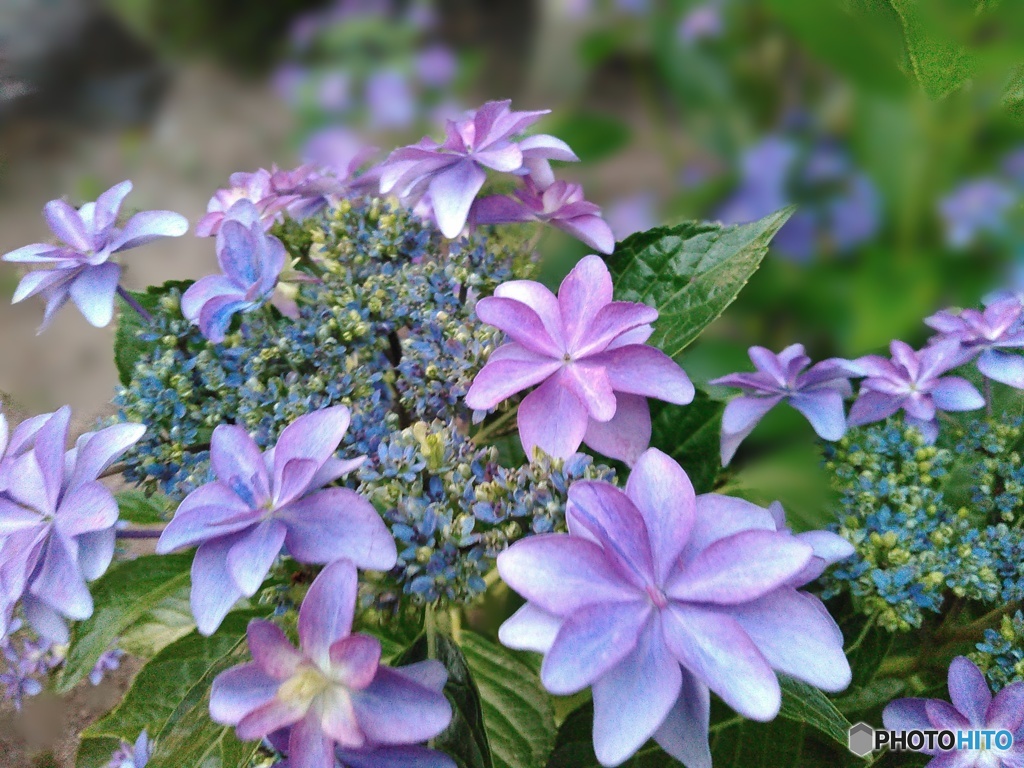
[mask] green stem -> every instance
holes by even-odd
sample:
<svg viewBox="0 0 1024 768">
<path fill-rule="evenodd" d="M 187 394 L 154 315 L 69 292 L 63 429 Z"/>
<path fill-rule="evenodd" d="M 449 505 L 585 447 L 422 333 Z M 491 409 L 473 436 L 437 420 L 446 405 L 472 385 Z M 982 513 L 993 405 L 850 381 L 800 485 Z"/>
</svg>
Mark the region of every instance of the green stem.
<svg viewBox="0 0 1024 768">
<path fill-rule="evenodd" d="M 457 644 L 461 644 L 462 634 L 462 609 L 458 606 L 453 606 L 449 611 L 449 617 L 450 629 L 452 637 Z"/>
<path fill-rule="evenodd" d="M 489 424 L 485 425 L 472 436 L 475 443 L 481 445 L 494 436 L 507 425 L 510 420 L 517 415 L 518 407 L 510 409 Z"/>
<path fill-rule="evenodd" d="M 844 652 L 847 656 L 857 650 L 866 638 L 869 632 L 874 626 L 874 617 L 868 620 L 858 636 L 854 641 Z"/>
<path fill-rule="evenodd" d="M 437 636 L 436 615 L 432 606 L 428 606 L 425 610 L 424 623 L 427 642 L 427 655 L 428 659 L 437 659 Z"/>
<path fill-rule="evenodd" d="M 957 627 L 942 628 L 936 635 L 936 639 L 947 644 L 976 639 L 981 632 L 992 627 L 993 622 L 1014 611 L 1020 607 L 1020 601 L 1014 601 L 1005 606 L 994 609 L 971 623 Z"/>
</svg>

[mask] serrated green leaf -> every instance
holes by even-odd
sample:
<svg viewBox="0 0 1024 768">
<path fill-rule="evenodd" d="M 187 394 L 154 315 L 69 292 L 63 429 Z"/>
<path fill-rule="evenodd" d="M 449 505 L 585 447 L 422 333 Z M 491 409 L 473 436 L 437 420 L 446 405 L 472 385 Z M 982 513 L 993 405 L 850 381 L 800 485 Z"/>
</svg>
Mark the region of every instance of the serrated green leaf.
<svg viewBox="0 0 1024 768">
<path fill-rule="evenodd" d="M 782 691 L 782 703 L 779 716 L 786 719 L 811 726 L 817 731 L 845 747 L 847 740 L 847 732 L 851 724 L 826 695 L 818 689 L 803 682 L 787 676 L 780 676 L 780 683 Z"/>
<path fill-rule="evenodd" d="M 185 710 L 173 725 L 158 736 L 152 757 L 147 764 L 147 768 L 182 768 L 186 766 L 200 768 L 246 768 L 259 747 L 259 741 L 243 743 L 236 738 L 231 727 L 226 727 L 213 722 L 209 715 L 209 686 L 204 695 Z"/>
<path fill-rule="evenodd" d="M 480 694 L 464 655 L 456 642 L 446 635 L 437 635 L 434 657 L 444 665 L 448 673 L 448 680 L 444 690 L 452 706 L 453 714 L 451 723 L 446 730 L 432 741 L 434 747 L 448 754 L 463 768 L 493 768 L 494 764 L 485 726 Z M 393 663 L 395 667 L 422 661 L 428 658 L 428 644 L 425 635 L 421 637 Z"/>
<path fill-rule="evenodd" d="M 659 316 L 651 342 L 674 358 L 727 308 L 757 269 L 768 249 L 771 240 L 796 208 L 789 207 L 750 224 L 725 227 L 712 223 L 688 222 L 677 226 L 657 228 L 633 235 L 618 245 L 608 262 L 615 280 L 616 299 L 646 303 L 658 308 Z"/>
<path fill-rule="evenodd" d="M 117 563 L 90 587 L 94 603 L 93 616 L 75 626 L 64 667 L 57 684 L 57 691 L 64 694 L 89 673 L 101 655 L 111 647 L 115 640 L 166 599 L 188 585 L 192 553 L 162 556 L 151 555 Z"/>
<path fill-rule="evenodd" d="M 694 401 L 684 407 L 651 400 L 652 430 L 651 445 L 670 455 L 686 472 L 697 493 L 706 493 L 712 490 L 721 469 L 719 445 L 721 420 L 724 404 L 711 399 L 701 391 L 697 391 Z"/>
<path fill-rule="evenodd" d="M 166 521 L 172 511 L 170 501 L 167 497 L 159 494 L 148 495 L 138 489 L 128 489 L 116 493 L 115 497 L 119 508 L 120 518 L 139 525 L 149 525 L 158 524 Z"/>
<path fill-rule="evenodd" d="M 509 651 L 472 632 L 464 631 L 461 640 L 461 647 L 480 694 L 484 721 L 495 768 L 543 768 L 554 746 L 556 729 L 550 698 L 542 686 L 536 672 L 518 659 Z"/>
<path fill-rule="evenodd" d="M 152 658 L 167 646 L 188 634 L 194 629 L 195 624 L 190 605 L 190 586 L 184 583 L 179 590 L 169 595 L 144 615 L 130 628 L 123 633 L 118 641 L 118 646 L 127 653 L 146 659 Z"/>
<path fill-rule="evenodd" d="M 101 737 L 97 738 L 83 738 L 79 744 L 75 760 L 75 768 L 108 768 L 113 753 L 120 747 L 120 740 L 112 737 Z"/>
<path fill-rule="evenodd" d="M 246 628 L 250 620 L 264 614 L 259 612 L 237 611 L 227 615 L 216 633 L 208 637 L 192 632 L 166 647 L 143 667 L 134 678 L 132 685 L 117 708 L 86 729 L 85 735 L 90 737 L 113 736 L 132 742 L 144 728 L 151 734 L 160 733 L 167 721 L 194 688 L 208 678 L 210 670 L 236 651 L 244 642 Z"/>
</svg>

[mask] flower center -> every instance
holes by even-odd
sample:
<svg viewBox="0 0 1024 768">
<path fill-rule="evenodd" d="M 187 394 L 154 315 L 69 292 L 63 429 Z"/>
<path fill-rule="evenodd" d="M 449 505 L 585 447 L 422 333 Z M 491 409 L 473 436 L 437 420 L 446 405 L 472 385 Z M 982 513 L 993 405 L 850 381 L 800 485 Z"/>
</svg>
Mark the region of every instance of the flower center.
<svg viewBox="0 0 1024 768">
<path fill-rule="evenodd" d="M 668 601 L 666 596 L 663 591 L 653 585 L 649 585 L 646 589 L 647 594 L 654 605 L 660 610 L 665 609 L 668 605 Z"/>
<path fill-rule="evenodd" d="M 287 680 L 278 688 L 277 697 L 284 701 L 310 704 L 318 696 L 328 690 L 333 683 L 319 670 L 313 666 L 304 664 Z"/>
</svg>

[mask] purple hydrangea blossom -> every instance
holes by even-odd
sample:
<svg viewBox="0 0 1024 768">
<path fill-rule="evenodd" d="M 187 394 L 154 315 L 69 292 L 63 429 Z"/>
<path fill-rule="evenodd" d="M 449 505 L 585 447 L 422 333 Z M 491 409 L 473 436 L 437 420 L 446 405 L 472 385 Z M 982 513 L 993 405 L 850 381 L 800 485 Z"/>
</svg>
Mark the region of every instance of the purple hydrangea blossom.
<svg viewBox="0 0 1024 768">
<path fill-rule="evenodd" d="M 868 377 L 862 381 L 859 396 L 851 408 L 848 418 L 850 426 L 858 426 L 883 420 L 903 409 L 909 425 L 917 428 L 928 443 L 934 442 L 938 435 L 937 411 L 968 411 L 983 407 L 986 401 L 973 385 L 961 377 L 942 375 L 963 363 L 963 353 L 957 340 L 952 339 L 938 342 L 916 352 L 904 342 L 895 339 L 890 346 L 892 360 L 870 355 L 848 363 L 849 370 L 856 375 Z"/>
<path fill-rule="evenodd" d="M 3 687 L 4 698 L 12 703 L 16 710 L 20 711 L 24 698 L 38 695 L 43 689 L 42 679 L 63 662 L 63 655 L 56 652 L 52 642 L 45 638 L 31 639 L 23 634 L 20 638 L 20 649 L 13 635 L 23 627 L 20 619 L 14 619 L 8 628 L 8 634 L 0 643 L 0 648 L 6 661 L 6 667 L 0 675 L 0 683 Z"/>
<path fill-rule="evenodd" d="M 713 380 L 710 384 L 742 388 L 744 393 L 730 401 L 722 415 L 721 458 L 724 467 L 730 462 L 738 447 L 753 430 L 765 414 L 781 402 L 787 402 L 807 418 L 818 435 L 826 440 L 834 441 L 840 439 L 846 431 L 844 399 L 852 394 L 846 361 L 826 360 L 807 368 L 811 362 L 802 344 L 793 344 L 777 355 L 762 347 L 750 347 L 749 356 L 757 369 L 756 373 L 735 373 Z"/>
<path fill-rule="evenodd" d="M 606 218 L 613 233 L 616 241 L 623 241 L 632 234 L 650 229 L 657 226 L 659 220 L 656 211 L 656 200 L 654 195 L 650 193 L 640 193 L 613 201 L 607 208 Z"/>
<path fill-rule="evenodd" d="M 809 563 L 791 582 L 791 586 L 800 587 L 818 578 L 829 566 L 853 556 L 855 549 L 852 544 L 841 536 L 828 531 L 815 530 L 795 534 L 796 538 L 812 547 L 813 555 Z M 759 526 L 764 520 L 761 508 L 739 499 L 711 494 L 697 498 L 699 504 L 714 501 L 728 507 L 733 515 L 759 521 Z M 782 532 L 790 532 L 782 503 L 775 501 L 767 509 L 773 521 L 775 530 Z"/>
<path fill-rule="evenodd" d="M 448 674 L 439 662 L 431 660 L 396 669 L 380 665 L 381 645 L 375 637 L 351 632 L 358 587 L 356 566 L 344 558 L 328 565 L 314 581 L 301 606 L 298 619 L 299 649 L 295 649 L 278 626 L 262 619 L 250 622 L 247 635 L 253 661 L 219 674 L 212 685 L 210 715 L 218 723 L 235 726 L 237 736 L 244 741 L 267 737 L 289 727 L 288 748 L 292 768 L 335 768 L 335 746 L 345 754 L 380 747 L 400 747 L 419 744 L 438 735 L 448 726 L 453 712 L 442 691 Z"/>
<path fill-rule="evenodd" d="M 690 45 L 705 39 L 714 39 L 720 37 L 724 30 L 724 25 L 721 8 L 717 2 L 710 2 L 693 7 L 687 12 L 681 20 L 677 29 L 677 37 L 683 44 Z"/>
<path fill-rule="evenodd" d="M 416 70 L 420 81 L 429 87 L 436 88 L 445 88 L 451 83 L 457 73 L 458 65 L 457 57 L 449 47 L 441 44 L 434 44 L 420 52 L 416 58 Z"/>
<path fill-rule="evenodd" d="M 307 141 L 303 151 L 304 160 L 322 170 L 336 179 L 338 186 L 337 192 L 341 194 L 351 194 L 373 190 L 379 186 L 379 178 L 366 174 L 356 175 L 360 168 L 379 150 L 375 147 L 366 145 L 355 133 L 342 128 L 327 128 L 313 134 Z"/>
<path fill-rule="evenodd" d="M 241 200 L 246 200 L 255 206 L 264 229 L 269 230 L 274 224 L 282 219 L 284 211 L 292 201 L 291 197 L 274 194 L 271 172 L 261 168 L 254 172 L 235 172 L 229 178 L 230 187 L 216 192 L 207 205 L 207 212 L 196 225 L 196 235 L 202 237 L 217 235 L 229 211 Z"/>
<path fill-rule="evenodd" d="M 442 233 L 449 238 L 456 238 L 465 227 L 472 204 L 486 180 L 486 169 L 522 175 L 528 171 L 542 189 L 553 182 L 548 160 L 578 160 L 567 145 L 554 137 L 542 134 L 515 141 L 514 139 L 548 111 L 518 112 L 510 110 L 510 101 L 488 102 L 459 121 L 448 121 L 446 140 L 441 144 L 425 136 L 419 143 L 396 149 L 380 167 L 381 194 L 396 193 L 410 208 L 429 194 L 434 217 Z"/>
<path fill-rule="evenodd" d="M 1006 212 L 1018 201 L 1017 193 L 1005 183 L 993 178 L 980 178 L 965 183 L 941 200 L 939 204 L 939 213 L 944 222 L 946 241 L 953 248 L 963 248 L 969 246 L 982 234 L 997 234 L 1004 229 Z"/>
<path fill-rule="evenodd" d="M 149 738 L 147 731 L 143 730 L 133 745 L 123 742 L 121 746 L 112 756 L 106 768 L 144 768 L 148 763 L 152 753 L 152 743 Z"/>
<path fill-rule="evenodd" d="M 365 457 L 345 461 L 333 457 L 349 425 L 350 414 L 346 406 L 334 406 L 300 417 L 283 430 L 275 446 L 263 453 L 243 427 L 222 424 L 214 430 L 211 445 L 211 463 L 216 480 L 197 489 L 183 501 L 157 543 L 158 554 L 199 544 L 192 568 L 191 605 L 200 633 L 211 635 L 238 599 L 256 594 L 283 546 L 290 556 L 303 563 L 327 563 L 342 557 L 351 559 L 358 567 L 386 570 L 394 566 L 398 557 L 394 540 L 372 504 L 350 489 L 326 486 L 358 467 Z"/>
<path fill-rule="evenodd" d="M 851 678 L 839 630 L 818 598 L 798 590 L 816 553 L 810 544 L 778 530 L 771 513 L 748 502 L 711 494 L 697 498 L 686 474 L 670 457 L 652 448 L 638 459 L 624 491 L 606 482 L 577 482 L 570 487 L 567 508 L 568 533 L 531 536 L 514 544 L 497 559 L 502 579 L 529 602 L 500 627 L 499 637 L 506 646 L 544 653 L 540 680 L 552 694 L 568 695 L 593 686 L 595 753 L 603 766 L 620 765 L 652 736 L 665 750 L 691 768 L 711 768 L 708 734 L 711 690 L 742 715 L 764 722 L 777 716 L 782 697 L 774 669 L 832 692 L 847 687 Z"/>
<path fill-rule="evenodd" d="M 610 227 L 601 217 L 601 207 L 585 200 L 581 185 L 558 180 L 545 189 L 540 189 L 532 179 L 527 177 L 522 188 L 516 190 L 513 197 L 498 195 L 481 198 L 473 206 L 471 218 L 474 224 L 498 224 L 531 221 L 545 222 L 570 234 L 601 253 L 611 254 L 614 249 L 615 238 Z"/>
<path fill-rule="evenodd" d="M 6 634 L 15 603 L 20 600 L 26 617 L 39 636 L 61 643 L 69 641 L 65 619 L 83 620 L 92 615 L 93 602 L 85 581 L 96 579 L 108 568 L 114 554 L 118 506 L 112 492 L 97 480 L 119 456 L 141 438 L 146 428 L 137 424 L 121 424 L 81 436 L 72 450 L 65 451 L 71 410 L 66 408 L 26 421 L 13 432 L 0 471 L 0 535 L 5 536 L 0 547 L 0 571 L 4 608 L 0 626 L 0 634 Z"/>
<path fill-rule="evenodd" d="M 272 297 L 287 258 L 287 251 L 279 239 L 265 233 L 258 209 L 252 202 L 243 199 L 235 203 L 227 213 L 216 236 L 217 259 L 224 274 L 207 276 L 191 285 L 181 298 L 181 309 L 185 318 L 198 325 L 206 338 L 215 343 L 224 342 L 233 315 L 259 307 Z"/>
<path fill-rule="evenodd" d="M 123 200 L 132 189 L 131 181 L 124 181 L 103 193 L 95 202 L 86 203 L 77 210 L 61 199 L 51 201 L 44 207 L 44 215 L 51 230 L 60 242 L 56 244 L 35 243 L 4 254 L 3 261 L 50 266 L 29 273 L 22 279 L 13 296 L 13 304 L 40 293 L 47 303 L 40 332 L 47 327 L 56 313 L 70 300 L 74 302 L 88 322 L 95 327 L 107 327 L 113 316 L 115 295 L 118 291 L 121 274 L 121 266 L 110 259 L 115 255 L 165 237 L 179 237 L 188 230 L 188 222 L 183 216 L 167 211 L 145 211 L 133 215 L 122 228 L 116 225 Z"/>
<path fill-rule="evenodd" d="M 638 303 L 613 301 L 612 279 L 602 258 L 592 254 L 582 259 L 563 281 L 557 296 L 537 282 L 521 280 L 507 282 L 496 288 L 494 296 L 480 299 L 475 310 L 482 321 L 504 331 L 511 341 L 494 351 L 466 394 L 466 404 L 474 410 L 488 410 L 526 388 L 539 384 L 519 405 L 518 422 L 522 444 L 529 456 L 537 446 L 552 457 L 567 458 L 576 452 L 582 442 L 612 458 L 633 462 L 650 443 L 651 425 L 647 396 L 685 405 L 693 400 L 694 388 L 684 371 L 662 351 L 645 344 L 658 313 L 654 308 Z"/>
<path fill-rule="evenodd" d="M 1024 764 L 1024 683 L 1019 682 L 1006 686 L 993 697 L 984 676 L 978 667 L 966 657 L 960 656 L 953 659 L 948 672 L 948 688 L 952 704 L 939 699 L 905 698 L 891 702 L 883 711 L 883 722 L 886 729 L 899 732 L 914 730 L 950 730 L 954 732 L 971 730 L 1008 731 L 1013 734 L 1013 746 L 1003 751 L 995 747 L 985 750 L 959 750 L 945 751 L 924 749 L 920 751 L 933 757 L 926 768 L 1018 768 Z"/>
<path fill-rule="evenodd" d="M 846 154 L 832 141 L 818 140 L 805 152 L 795 140 L 781 136 L 768 136 L 745 152 L 741 160 L 739 188 L 720 210 L 719 217 L 726 224 L 744 223 L 758 219 L 793 202 L 802 203 L 773 241 L 773 245 L 779 252 L 799 261 L 809 260 L 819 247 L 827 243 L 842 253 L 871 238 L 878 229 L 880 205 L 876 189 L 868 177 L 855 169 Z"/>
<path fill-rule="evenodd" d="M 370 114 L 371 126 L 376 129 L 401 129 L 408 128 L 416 118 L 417 102 L 408 74 L 394 68 L 374 71 L 367 79 L 365 90 L 365 98 Z"/>
<path fill-rule="evenodd" d="M 925 323 L 939 332 L 934 341 L 956 340 L 964 353 L 962 363 L 976 359 L 977 368 L 985 377 L 1024 390 L 1024 359 L 1019 355 L 1011 354 L 1004 350 L 1024 348 L 1024 307 L 1017 299 L 1010 298 L 990 304 L 984 311 L 969 309 L 956 313 L 950 310 L 944 310 L 926 319 Z"/>
<path fill-rule="evenodd" d="M 100 685 L 107 673 L 115 671 L 119 668 L 126 653 L 119 648 L 114 648 L 103 653 L 96 662 L 89 675 L 89 681 L 94 686 Z"/>
</svg>

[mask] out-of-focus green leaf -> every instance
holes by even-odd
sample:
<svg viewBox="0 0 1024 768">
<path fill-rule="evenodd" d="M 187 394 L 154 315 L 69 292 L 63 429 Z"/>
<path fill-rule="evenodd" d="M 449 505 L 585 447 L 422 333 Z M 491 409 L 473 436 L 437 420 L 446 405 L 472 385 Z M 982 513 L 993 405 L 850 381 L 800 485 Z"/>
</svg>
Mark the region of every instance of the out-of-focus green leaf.
<svg viewBox="0 0 1024 768">
<path fill-rule="evenodd" d="M 631 133 L 628 125 L 619 119 L 609 115 L 592 112 L 575 112 L 558 119 L 552 120 L 544 129 L 567 143 L 583 162 L 597 162 L 614 154 L 629 143 Z"/>
<path fill-rule="evenodd" d="M 815 56 L 857 84 L 879 92 L 898 93 L 906 91 L 907 81 L 898 66 L 903 54 L 900 36 L 899 19 L 885 3 L 872 0 L 853 0 L 847 3 L 836 0 L 768 0 L 769 7 Z"/>
<path fill-rule="evenodd" d="M 495 768 L 543 768 L 554 746 L 556 730 L 553 711 L 549 696 L 541 685 L 537 672 L 520 661 L 509 651 L 472 632 L 464 631 L 461 640 L 462 650 L 480 694 L 484 724 L 490 745 Z"/>
<path fill-rule="evenodd" d="M 968 50 L 956 40 L 951 39 L 935 20 L 929 0 L 889 0 L 892 7 L 899 16 L 902 24 L 908 54 L 914 74 L 924 90 L 931 98 L 940 99 L 958 88 L 973 75 L 974 62 Z"/>
<path fill-rule="evenodd" d="M 108 768 L 112 755 L 120 746 L 120 740 L 112 737 L 83 737 L 79 744 L 75 760 L 75 768 Z"/>
<path fill-rule="evenodd" d="M 760 265 L 772 239 L 795 209 L 789 207 L 753 223 L 726 227 L 716 224 L 692 222 L 672 227 L 661 227 L 633 235 L 617 246 L 609 261 L 615 280 L 617 299 L 642 302 L 658 308 L 659 316 L 651 342 L 673 357 L 683 351 L 734 299 Z"/>
</svg>

